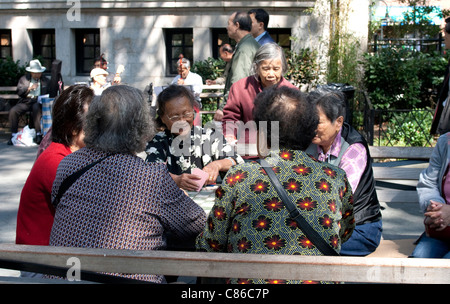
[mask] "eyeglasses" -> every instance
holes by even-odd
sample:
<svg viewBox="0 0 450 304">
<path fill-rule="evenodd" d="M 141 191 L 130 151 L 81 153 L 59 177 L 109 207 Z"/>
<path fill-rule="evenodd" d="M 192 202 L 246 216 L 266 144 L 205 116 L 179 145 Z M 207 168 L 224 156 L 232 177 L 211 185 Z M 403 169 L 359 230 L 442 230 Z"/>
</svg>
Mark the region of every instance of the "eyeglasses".
<svg viewBox="0 0 450 304">
<path fill-rule="evenodd" d="M 175 122 L 181 120 L 182 118 L 185 119 L 190 119 L 194 117 L 195 113 L 196 112 L 186 112 L 181 115 L 175 115 L 171 117 L 170 117 L 166 115 L 172 122 Z"/>
</svg>

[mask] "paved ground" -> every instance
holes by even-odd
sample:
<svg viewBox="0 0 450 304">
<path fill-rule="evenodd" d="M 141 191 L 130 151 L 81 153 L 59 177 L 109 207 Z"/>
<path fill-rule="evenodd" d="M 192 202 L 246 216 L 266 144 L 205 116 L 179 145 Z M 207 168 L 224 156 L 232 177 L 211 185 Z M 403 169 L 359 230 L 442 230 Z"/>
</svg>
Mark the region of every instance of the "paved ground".
<svg viewBox="0 0 450 304">
<path fill-rule="evenodd" d="M 17 210 L 21 191 L 24 184 L 35 159 L 36 155 L 37 147 L 20 147 L 8 146 L 6 143 L 8 138 L 4 135 L 0 137 L 0 243 L 14 243 L 15 239 L 15 234 Z M 414 238 L 419 236 L 423 230 L 422 218 L 417 205 L 409 203 L 399 203 L 391 204 L 381 203 L 384 209 L 382 210 L 384 231 L 383 235 L 384 239 Z M 17 273 L 0 269 L 0 276 L 5 274 L 14 275 Z"/>
</svg>

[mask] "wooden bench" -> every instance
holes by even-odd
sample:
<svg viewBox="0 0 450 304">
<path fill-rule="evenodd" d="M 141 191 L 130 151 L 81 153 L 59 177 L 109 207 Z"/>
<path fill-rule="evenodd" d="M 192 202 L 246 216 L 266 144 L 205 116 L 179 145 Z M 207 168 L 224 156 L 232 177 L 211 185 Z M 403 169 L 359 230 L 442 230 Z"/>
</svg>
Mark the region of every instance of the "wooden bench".
<svg viewBox="0 0 450 304">
<path fill-rule="evenodd" d="M 432 147 L 392 147 L 370 146 L 369 148 L 372 158 L 375 160 L 385 159 L 390 160 L 417 160 L 423 163 L 419 165 L 413 166 L 405 166 L 400 162 L 378 163 L 374 162 L 373 167 L 374 175 L 377 185 L 377 194 L 380 201 L 387 202 L 407 202 L 418 203 L 418 199 L 415 187 L 418 181 L 420 174 L 427 165 L 433 149 Z M 409 181 L 409 185 L 401 184 L 400 181 Z M 394 166 L 391 164 L 397 164 Z"/>
<path fill-rule="evenodd" d="M 66 273 L 74 264 L 74 257 L 79 261 L 79 270 L 88 272 L 135 273 L 161 274 L 165 275 L 226 278 L 230 277 L 243 278 L 284 279 L 371 283 L 446 284 L 450 283 L 450 263 L 444 259 L 373 258 L 357 257 L 338 257 L 318 256 L 242 254 L 171 251 L 142 251 L 78 248 L 0 244 L 0 265 L 10 265 L 13 269 L 17 264 L 44 265 L 58 268 Z"/>
<path fill-rule="evenodd" d="M 5 100 L 9 103 L 10 107 L 14 106 L 13 102 L 18 100 L 19 96 L 15 93 L 17 88 L 16 86 L 1 86 L 0 89 L 0 99 L 4 99 Z M 6 121 L 9 114 L 9 109 L 8 111 L 2 110 L 4 111 L 0 111 L 0 115 L 5 116 L 6 116 Z M 3 123 L 2 126 L 5 127 L 7 123 Z"/>
</svg>

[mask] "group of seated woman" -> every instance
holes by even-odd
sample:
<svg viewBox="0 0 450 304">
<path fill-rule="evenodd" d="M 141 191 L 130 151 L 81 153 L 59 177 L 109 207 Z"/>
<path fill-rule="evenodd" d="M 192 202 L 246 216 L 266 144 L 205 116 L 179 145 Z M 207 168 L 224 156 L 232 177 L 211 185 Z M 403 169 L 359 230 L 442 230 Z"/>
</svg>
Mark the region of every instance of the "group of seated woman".
<svg viewBox="0 0 450 304">
<path fill-rule="evenodd" d="M 73 86 L 67 89 L 56 99 L 53 111 L 52 143 L 37 159 L 23 190 L 18 213 L 16 242 L 22 244 L 141 250 L 164 250 L 186 242 L 192 250 L 218 252 L 280 254 L 325 255 L 308 237 L 291 217 L 267 172 L 256 159 L 244 160 L 226 140 L 221 129 L 215 130 L 215 125 L 193 126 L 195 99 L 190 90 L 178 85 L 171 85 L 159 94 L 157 113 L 152 112 L 141 91 L 126 85 L 108 87 L 98 98 L 87 88 Z M 297 207 L 298 211 L 332 250 L 343 255 L 367 255 L 374 251 L 380 242 L 382 227 L 380 208 L 376 194 L 371 159 L 366 141 L 355 129 L 345 123 L 345 95 L 340 92 L 318 90 L 307 94 L 288 84 L 282 76 L 284 58 L 275 46 L 268 46 L 255 56 L 255 75 L 238 83 L 231 89 L 229 109 L 246 103 L 244 117 L 256 123 L 258 158 L 264 158 L 272 168 L 289 198 Z M 203 185 L 216 183 L 220 175 L 221 182 L 215 194 L 216 200 L 208 216 L 185 192 L 198 190 L 200 177 L 193 173 L 197 167 L 209 175 Z M 447 219 L 440 215 L 447 209 L 437 204 L 428 206 L 428 217 L 434 226 L 447 226 Z M 149 274 L 113 274 L 117 276 L 160 283 L 166 282 L 165 276 Z M 269 282 L 250 278 L 230 278 L 229 282 Z M 144 151 L 148 154 L 145 160 L 137 154 Z M 39 176 L 45 170 L 45 179 Z M 444 194 L 448 187 L 443 186 Z"/>
</svg>

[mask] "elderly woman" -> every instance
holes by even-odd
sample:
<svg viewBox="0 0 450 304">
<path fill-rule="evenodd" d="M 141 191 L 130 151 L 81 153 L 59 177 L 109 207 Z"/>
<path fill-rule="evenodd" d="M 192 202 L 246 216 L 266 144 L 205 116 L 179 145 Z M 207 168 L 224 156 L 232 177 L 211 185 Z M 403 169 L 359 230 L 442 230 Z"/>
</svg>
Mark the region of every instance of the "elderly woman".
<svg viewBox="0 0 450 304">
<path fill-rule="evenodd" d="M 164 130 L 156 135 L 146 148 L 147 161 L 167 164 L 169 172 L 179 187 L 188 191 L 196 191 L 199 187 L 197 181 L 201 178 L 190 171 L 195 168 L 201 169 L 209 174 L 206 183 L 215 183 L 220 172 L 225 172 L 233 165 L 244 162 L 242 158 L 236 154 L 231 146 L 227 145 L 221 132 L 215 132 L 213 128 L 203 128 L 199 126 L 193 126 L 195 116 L 194 107 L 196 102 L 192 93 L 187 88 L 177 85 L 171 85 L 160 93 L 157 98 L 158 108 L 157 112 L 158 116 L 157 120 Z"/>
<path fill-rule="evenodd" d="M 169 234 L 175 242 L 182 242 L 188 239 L 194 239 L 204 226 L 206 217 L 205 212 L 178 187 L 170 176 L 165 165 L 145 162 L 136 154 L 143 151 L 146 144 L 154 135 L 154 125 L 150 118 L 149 106 L 142 93 L 137 89 L 124 85 L 110 86 L 99 98 L 93 100 L 86 118 L 85 137 L 86 147 L 71 154 L 62 160 L 58 169 L 52 191 L 52 203 L 56 205 L 56 212 L 49 245 L 57 246 L 141 250 L 164 250 L 170 245 L 167 241 Z M 147 274 L 116 274 L 120 276 L 158 283 L 166 282 L 164 276 Z M 89 168 L 70 185 L 65 192 L 59 192 L 68 177 L 84 168 Z"/>
<path fill-rule="evenodd" d="M 315 160 L 304 152 L 314 137 L 318 122 L 317 111 L 309 103 L 305 94 L 296 89 L 285 87 L 266 89 L 256 97 L 253 115 L 259 130 L 261 147 L 268 147 L 270 154 L 264 160 L 274 167 L 270 169 L 262 168 L 258 162 L 253 161 L 235 166 L 228 171 L 221 186 L 216 192 L 216 199 L 203 232 L 197 239 L 196 247 L 198 251 L 243 253 L 252 254 L 281 254 L 322 255 L 321 251 L 309 240 L 291 217 L 265 170 L 274 169 L 276 176 L 299 212 L 333 250 L 339 252 L 342 242 L 346 241 L 351 234 L 354 226 L 352 200 L 352 195 L 344 171 L 336 167 Z M 234 278 L 231 282 L 269 283 L 273 281 L 245 278 Z M 260 127 L 260 122 L 267 122 L 267 130 Z"/>
<path fill-rule="evenodd" d="M 70 87 L 63 91 L 59 97 L 55 100 L 52 111 L 53 125 L 50 144 L 35 162 L 22 191 L 17 216 L 16 239 L 16 244 L 41 245 L 48 245 L 54 218 L 55 210 L 51 203 L 51 195 L 52 187 L 60 161 L 66 156 L 85 146 L 83 139 L 84 137 L 83 126 L 85 115 L 94 95 L 91 89 L 82 85 L 76 85 Z"/>
<path fill-rule="evenodd" d="M 353 194 L 356 226 L 352 236 L 342 247 L 341 254 L 363 256 L 375 251 L 379 244 L 382 232 L 382 224 L 380 207 L 375 188 L 375 181 L 372 168 L 372 162 L 367 142 L 356 130 L 344 121 L 346 107 L 345 96 L 341 91 L 320 88 L 310 93 L 310 97 L 317 108 L 319 115 L 319 122 L 316 134 L 307 152 L 321 161 L 337 166 L 346 172 Z"/>
<path fill-rule="evenodd" d="M 231 86 L 227 102 L 223 110 L 224 114 L 222 121 L 223 123 L 223 129 L 225 136 L 231 143 L 237 140 L 242 143 L 250 143 L 255 144 L 255 138 L 256 130 L 251 124 L 246 126 L 245 132 L 238 132 L 240 123 L 246 124 L 253 120 L 252 112 L 253 110 L 253 103 L 256 96 L 265 89 L 271 86 L 275 86 L 279 87 L 284 86 L 297 88 L 283 77 L 287 69 L 287 65 L 283 49 L 278 45 L 274 43 L 268 43 L 263 46 L 256 52 L 252 68 L 252 75 L 242 79 L 236 82 Z M 247 150 L 247 155 L 242 157 L 246 159 L 257 157 Z"/>
</svg>

